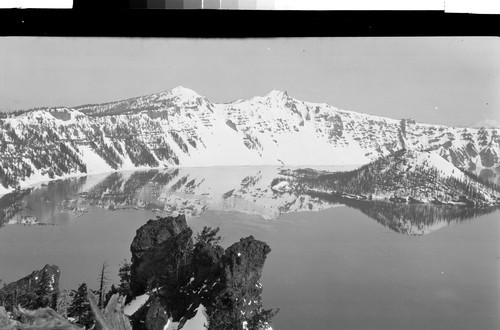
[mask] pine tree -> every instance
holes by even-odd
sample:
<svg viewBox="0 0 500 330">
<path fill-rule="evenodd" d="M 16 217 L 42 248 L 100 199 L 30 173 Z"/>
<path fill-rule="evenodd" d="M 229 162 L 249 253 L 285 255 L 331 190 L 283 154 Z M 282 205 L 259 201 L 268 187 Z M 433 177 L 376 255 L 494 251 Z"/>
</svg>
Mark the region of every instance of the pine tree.
<svg viewBox="0 0 500 330">
<path fill-rule="evenodd" d="M 266 330 L 270 328 L 271 319 L 279 312 L 279 309 L 266 309 L 260 308 L 250 319 L 248 322 L 247 327 L 248 329 L 257 330 Z"/>
<path fill-rule="evenodd" d="M 87 287 L 86 283 L 82 283 L 77 290 L 72 291 L 73 295 L 73 299 L 68 309 L 68 317 L 71 317 L 75 319 L 75 323 L 88 329 L 94 324 L 94 318 L 92 313 L 90 304 L 86 298 L 87 294 Z"/>
<path fill-rule="evenodd" d="M 204 226 L 201 233 L 198 233 L 195 239 L 197 243 L 205 243 L 213 246 L 218 244 L 222 239 L 221 235 L 217 235 L 220 229 L 217 226 L 214 230 L 210 227 Z"/>
<path fill-rule="evenodd" d="M 131 265 L 128 261 L 124 259 L 120 266 L 119 271 L 120 285 L 119 283 L 118 289 L 118 293 L 120 293 L 120 295 L 127 296 L 129 295 L 131 278 Z"/>
<path fill-rule="evenodd" d="M 104 308 L 105 293 L 106 285 L 109 280 L 107 276 L 107 270 L 106 270 L 108 265 L 105 261 L 102 265 L 101 272 L 100 270 L 98 281 L 99 279 L 99 288 L 97 292 L 98 296 L 98 307 L 102 309 Z"/>
</svg>

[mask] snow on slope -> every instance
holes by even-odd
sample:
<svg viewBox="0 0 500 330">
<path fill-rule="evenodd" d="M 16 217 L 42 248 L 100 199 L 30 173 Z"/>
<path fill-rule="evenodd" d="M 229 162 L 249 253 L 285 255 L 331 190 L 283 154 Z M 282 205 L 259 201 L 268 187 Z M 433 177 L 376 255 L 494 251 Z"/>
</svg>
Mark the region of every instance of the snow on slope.
<svg viewBox="0 0 500 330">
<path fill-rule="evenodd" d="M 414 164 L 418 164 L 427 165 L 428 167 L 435 168 L 443 175 L 447 177 L 453 177 L 460 180 L 464 180 L 465 176 L 462 171 L 439 155 L 435 153 L 429 152 L 418 152 L 415 158 Z"/>
<path fill-rule="evenodd" d="M 454 128 L 438 125 L 423 124 L 410 120 L 397 120 L 342 110 L 323 103 L 304 102 L 290 97 L 287 93 L 274 90 L 266 95 L 224 104 L 216 104 L 186 87 L 178 87 L 168 91 L 104 104 L 30 111 L 16 117 L 7 118 L 0 121 L 0 176 L 3 187 L 0 192 L 10 191 L 17 185 L 25 186 L 30 184 L 30 178 L 38 173 L 49 178 L 61 178 L 69 175 L 144 168 L 185 166 L 196 167 L 250 165 L 321 165 L 364 164 L 404 148 L 411 150 L 431 150 L 461 168 L 479 171 L 486 169 L 494 171 L 500 164 L 500 135 L 493 129 Z"/>
<path fill-rule="evenodd" d="M 186 321 L 186 322 L 182 328 L 184 330 L 204 330 L 207 328 L 204 326 L 209 324 L 207 315 L 205 307 L 201 303 L 196 310 L 197 311 L 194 317 Z M 178 322 L 172 322 L 169 318 L 169 322 L 165 325 L 164 330 L 178 330 Z"/>
<path fill-rule="evenodd" d="M 124 314 L 128 316 L 132 315 L 143 306 L 145 305 L 148 300 L 150 296 L 151 295 L 146 293 L 146 294 L 141 295 L 136 297 L 124 307 Z"/>
<path fill-rule="evenodd" d="M 81 146 L 79 149 L 82 154 L 82 158 L 85 159 L 87 167 L 87 173 L 103 173 L 113 171 L 113 168 L 110 167 L 103 158 L 96 154 L 92 149 L 87 146 Z"/>
<path fill-rule="evenodd" d="M 201 303 L 196 310 L 195 316 L 187 320 L 182 328 L 184 330 L 204 330 L 206 329 L 205 325 L 208 325 L 208 316 L 206 312 L 206 309 Z M 140 308 L 146 304 L 151 294 L 144 294 L 134 298 L 131 302 L 124 307 L 124 315 L 130 316 L 137 312 Z M 170 317 L 166 325 L 165 323 L 164 330 L 177 330 L 180 322 L 174 322 Z"/>
</svg>

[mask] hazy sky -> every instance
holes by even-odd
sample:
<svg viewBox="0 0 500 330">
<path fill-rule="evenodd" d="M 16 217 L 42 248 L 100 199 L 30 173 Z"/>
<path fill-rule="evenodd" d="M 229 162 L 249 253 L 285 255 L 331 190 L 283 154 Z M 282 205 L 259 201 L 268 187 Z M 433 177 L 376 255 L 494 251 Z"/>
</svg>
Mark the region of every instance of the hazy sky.
<svg viewBox="0 0 500 330">
<path fill-rule="evenodd" d="M 216 102 L 224 102 L 266 94 L 272 89 L 286 90 L 291 97 L 307 101 L 324 102 L 345 109 L 394 118 L 414 118 L 419 121 L 451 125 L 467 124 L 487 118 L 500 121 L 500 38 L 294 38 L 272 39 L 150 39 L 106 38 L 61 38 L 1 37 L 0 42 L 0 110 L 12 110 L 43 106 L 68 106 L 117 100 L 170 89 L 178 85 L 190 88 Z"/>
</svg>

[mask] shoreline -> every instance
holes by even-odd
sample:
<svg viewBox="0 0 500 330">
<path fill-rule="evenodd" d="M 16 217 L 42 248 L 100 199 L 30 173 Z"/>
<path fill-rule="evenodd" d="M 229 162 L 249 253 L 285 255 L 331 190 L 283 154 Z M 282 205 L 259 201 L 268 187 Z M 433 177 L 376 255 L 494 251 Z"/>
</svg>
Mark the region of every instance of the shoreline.
<svg viewBox="0 0 500 330">
<path fill-rule="evenodd" d="M 20 191 L 32 188 L 36 188 L 36 186 L 55 181 L 81 177 L 114 173 L 121 172 L 131 172 L 153 170 L 167 170 L 181 168 L 194 169 L 201 168 L 199 169 L 216 168 L 234 168 L 263 167 L 269 168 L 270 167 L 274 167 L 278 169 L 283 168 L 326 168 L 330 167 L 349 168 L 356 168 L 364 164 L 350 164 L 328 165 L 293 165 L 271 164 L 267 164 L 265 165 L 232 165 L 200 166 L 183 166 L 175 165 L 167 167 L 163 166 L 153 167 L 143 167 L 120 169 L 108 171 L 109 170 L 86 173 L 71 173 L 63 176 L 59 176 L 52 179 L 48 177 L 38 180 L 36 179 L 31 181 L 28 179 L 19 184 L 19 188 L 6 188 L 0 185 L 0 198 L 17 190 Z"/>
</svg>

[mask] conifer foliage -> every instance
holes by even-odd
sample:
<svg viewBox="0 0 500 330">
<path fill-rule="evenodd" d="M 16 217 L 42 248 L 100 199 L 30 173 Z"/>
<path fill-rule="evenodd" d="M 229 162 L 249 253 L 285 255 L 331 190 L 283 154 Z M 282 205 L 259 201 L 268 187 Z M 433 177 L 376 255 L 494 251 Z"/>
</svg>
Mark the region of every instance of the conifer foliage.
<svg viewBox="0 0 500 330">
<path fill-rule="evenodd" d="M 94 323 L 94 319 L 89 301 L 87 299 L 87 283 L 82 283 L 77 290 L 72 290 L 73 299 L 67 311 L 69 317 L 74 319 L 75 323 L 89 330 Z"/>
</svg>

